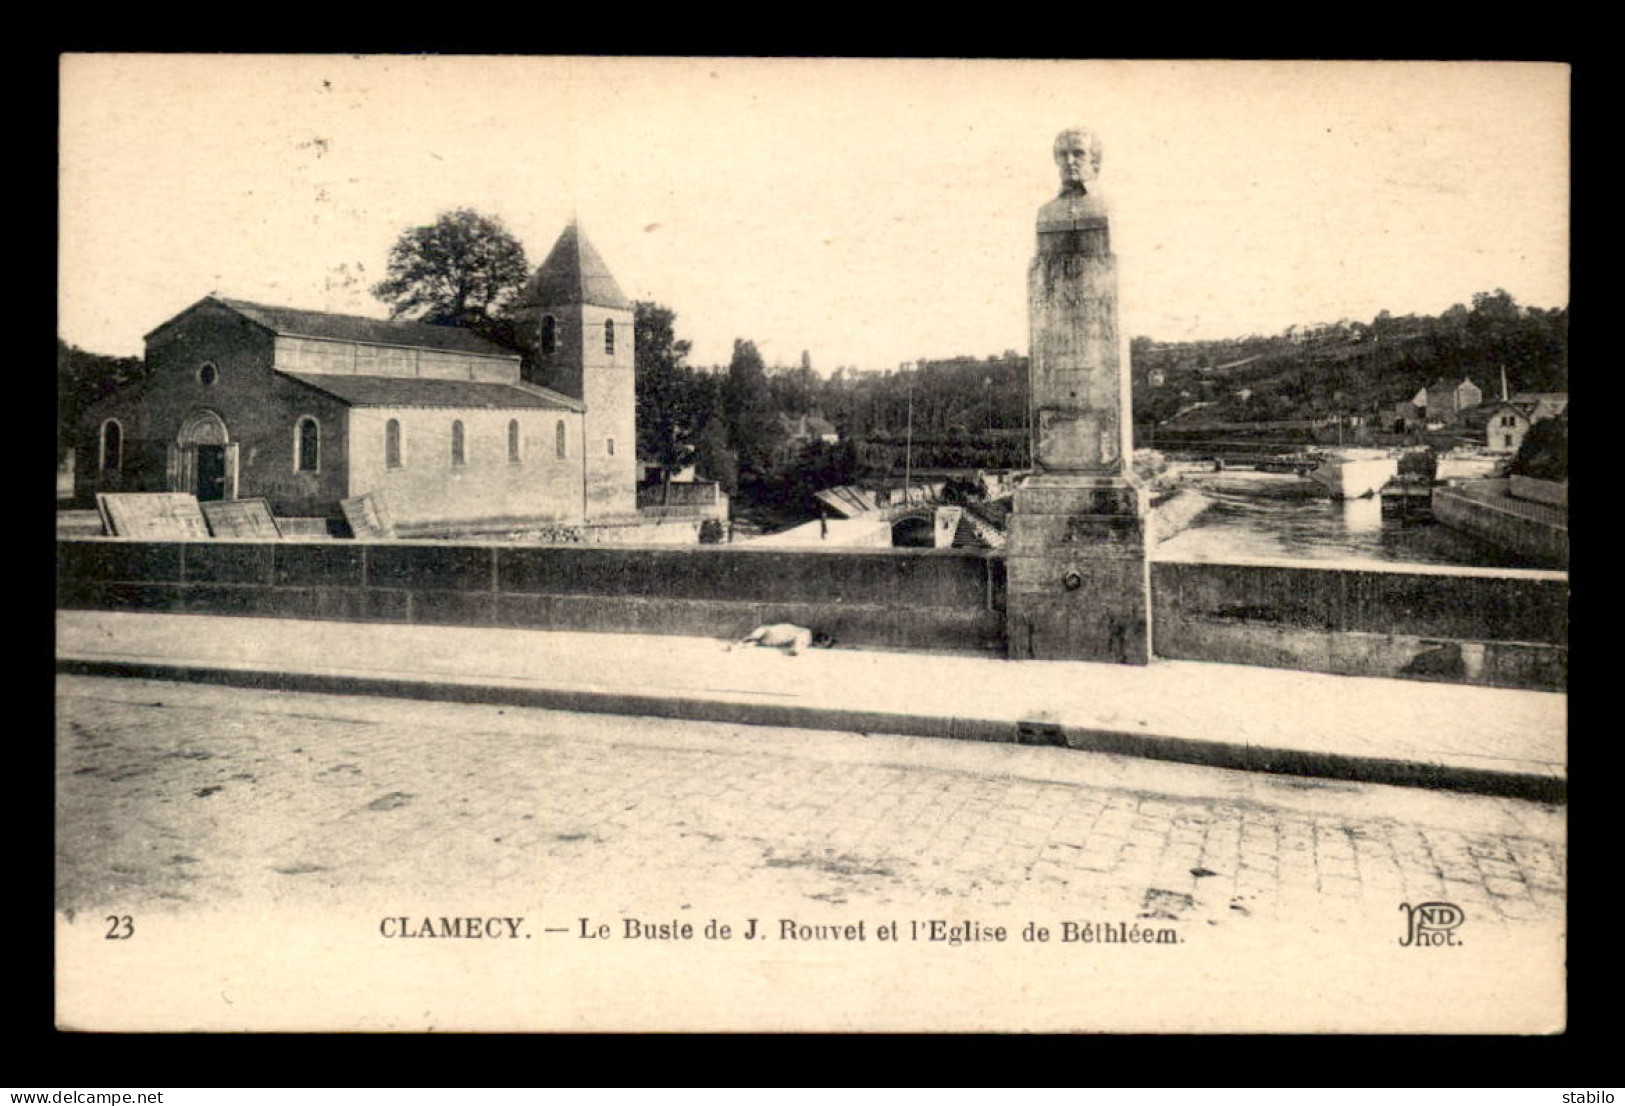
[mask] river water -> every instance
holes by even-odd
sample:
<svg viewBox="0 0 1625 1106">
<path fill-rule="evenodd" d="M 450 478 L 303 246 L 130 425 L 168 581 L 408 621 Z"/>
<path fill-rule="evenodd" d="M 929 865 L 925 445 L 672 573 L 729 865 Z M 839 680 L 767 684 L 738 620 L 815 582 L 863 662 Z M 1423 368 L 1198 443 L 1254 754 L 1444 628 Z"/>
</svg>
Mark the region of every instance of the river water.
<svg viewBox="0 0 1625 1106">
<path fill-rule="evenodd" d="M 1233 470 L 1222 474 L 1187 474 L 1182 483 L 1205 494 L 1213 504 L 1187 530 L 1156 546 L 1154 556 L 1220 561 L 1235 558 L 1325 560 L 1523 568 L 1553 568 L 1432 521 L 1383 519 L 1379 497 L 1334 501 L 1322 487 L 1301 476 Z"/>
</svg>

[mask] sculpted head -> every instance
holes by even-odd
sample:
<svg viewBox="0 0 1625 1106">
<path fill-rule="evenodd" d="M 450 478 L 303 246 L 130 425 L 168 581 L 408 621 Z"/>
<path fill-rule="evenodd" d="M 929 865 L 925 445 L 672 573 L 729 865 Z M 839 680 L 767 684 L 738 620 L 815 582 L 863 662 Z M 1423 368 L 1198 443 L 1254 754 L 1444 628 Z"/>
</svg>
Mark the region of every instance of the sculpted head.
<svg viewBox="0 0 1625 1106">
<path fill-rule="evenodd" d="M 1087 187 L 1093 183 L 1099 172 L 1102 153 L 1098 136 L 1085 128 L 1069 128 L 1059 133 L 1054 144 L 1054 158 L 1060 170 L 1061 182 L 1063 191 L 1087 191 Z"/>
</svg>

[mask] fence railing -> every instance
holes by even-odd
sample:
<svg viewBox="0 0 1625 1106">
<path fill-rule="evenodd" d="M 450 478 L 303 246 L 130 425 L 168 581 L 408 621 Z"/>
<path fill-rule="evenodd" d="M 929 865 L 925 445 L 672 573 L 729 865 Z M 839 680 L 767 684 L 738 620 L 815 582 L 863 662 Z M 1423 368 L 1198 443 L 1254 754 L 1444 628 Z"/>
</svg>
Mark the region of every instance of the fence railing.
<svg viewBox="0 0 1625 1106">
<path fill-rule="evenodd" d="M 1436 489 L 1435 496 L 1454 496 L 1510 516 L 1565 529 L 1568 525 L 1568 508 L 1514 497 L 1510 493 L 1510 482 L 1505 480 L 1492 480 L 1465 484 L 1458 488 Z"/>
<path fill-rule="evenodd" d="M 637 504 L 639 508 L 651 507 L 692 507 L 715 506 L 719 501 L 719 484 L 712 482 L 675 483 L 643 486 L 637 489 Z"/>
</svg>

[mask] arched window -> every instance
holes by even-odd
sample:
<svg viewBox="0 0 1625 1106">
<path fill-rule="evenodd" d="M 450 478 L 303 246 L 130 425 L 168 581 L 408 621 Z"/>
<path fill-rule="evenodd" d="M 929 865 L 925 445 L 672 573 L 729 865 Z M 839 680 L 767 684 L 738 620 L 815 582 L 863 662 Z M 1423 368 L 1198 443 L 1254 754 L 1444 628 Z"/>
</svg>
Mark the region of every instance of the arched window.
<svg viewBox="0 0 1625 1106">
<path fill-rule="evenodd" d="M 613 438 L 608 438 L 606 441 L 606 452 L 608 456 L 613 456 L 615 452 L 615 443 Z"/>
<path fill-rule="evenodd" d="M 615 352 L 615 328 L 613 319 L 606 319 L 604 325 L 604 351 L 606 355 L 613 355 Z"/>
<path fill-rule="evenodd" d="M 556 349 L 557 345 L 557 324 L 555 318 L 551 315 L 543 315 L 540 326 L 540 346 L 542 353 L 551 355 Z"/>
<path fill-rule="evenodd" d="M 558 420 L 556 424 L 555 437 L 556 457 L 564 460 L 567 456 L 567 432 L 564 420 Z"/>
<path fill-rule="evenodd" d="M 201 384 L 205 386 L 210 386 L 214 384 L 218 378 L 218 370 L 216 365 L 211 362 L 205 362 L 200 367 L 198 371 L 198 378 Z"/>
<path fill-rule="evenodd" d="M 386 468 L 399 468 L 402 464 L 401 441 L 401 431 L 399 422 L 395 419 L 391 419 L 386 422 L 385 433 L 385 440 Z"/>
<path fill-rule="evenodd" d="M 314 473 L 319 471 L 320 450 L 320 432 L 317 420 L 310 416 L 304 416 L 298 420 L 295 437 L 295 466 L 297 471 Z"/>
<path fill-rule="evenodd" d="M 520 425 L 517 419 L 511 419 L 508 425 L 508 458 L 511 463 L 518 463 L 521 459 L 520 449 L 521 445 Z"/>
<path fill-rule="evenodd" d="M 101 429 L 100 452 L 100 469 L 104 472 L 115 472 L 120 470 L 122 458 L 122 425 L 115 420 L 110 419 L 103 422 Z"/>
<path fill-rule="evenodd" d="M 466 463 L 464 426 L 461 420 L 454 420 L 451 429 L 451 463 L 455 466 L 460 466 Z"/>
</svg>

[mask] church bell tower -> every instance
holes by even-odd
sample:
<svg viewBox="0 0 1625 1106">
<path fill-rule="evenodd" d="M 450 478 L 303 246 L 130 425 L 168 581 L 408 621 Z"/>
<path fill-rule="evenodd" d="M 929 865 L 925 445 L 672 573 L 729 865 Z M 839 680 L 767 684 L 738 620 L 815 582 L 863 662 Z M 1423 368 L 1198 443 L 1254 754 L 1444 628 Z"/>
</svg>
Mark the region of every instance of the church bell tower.
<svg viewBox="0 0 1625 1106">
<path fill-rule="evenodd" d="M 634 309 L 601 258 L 574 220 L 567 226 L 513 307 L 535 351 L 526 376 L 533 382 L 584 402 L 583 442 L 571 443 L 570 458 L 582 460 L 587 519 L 635 515 L 636 450 Z"/>
</svg>

